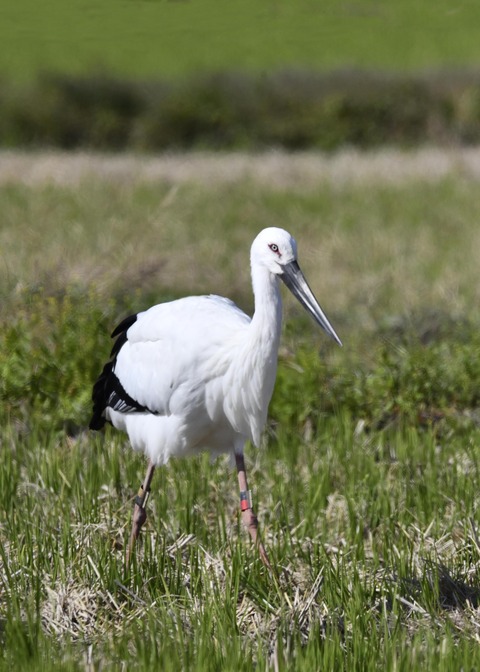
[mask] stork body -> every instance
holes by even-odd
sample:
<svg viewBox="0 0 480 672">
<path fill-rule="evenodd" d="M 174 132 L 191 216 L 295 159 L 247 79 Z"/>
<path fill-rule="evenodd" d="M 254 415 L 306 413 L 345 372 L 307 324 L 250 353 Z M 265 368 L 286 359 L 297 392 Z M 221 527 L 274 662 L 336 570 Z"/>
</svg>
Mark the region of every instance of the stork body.
<svg viewBox="0 0 480 672">
<path fill-rule="evenodd" d="M 208 451 L 215 456 L 226 452 L 235 455 L 239 476 L 242 516 L 255 542 L 257 525 L 248 496 L 243 451 L 246 440 L 259 444 L 275 382 L 282 315 L 282 305 L 278 278 L 282 279 L 323 328 L 340 344 L 338 338 L 308 286 L 296 262 L 296 242 L 285 230 L 270 227 L 260 232 L 251 247 L 252 280 L 255 299 L 255 310 L 252 320 L 230 300 L 217 296 L 194 296 L 158 305 L 123 321 L 111 335 L 118 337 L 112 351 L 112 360 L 106 364 L 93 391 L 94 412 L 90 427 L 99 430 L 106 421 L 128 434 L 132 447 L 148 456 L 150 463 L 146 481 L 137 498 L 138 529 L 132 531 L 130 551 L 145 517 L 144 504 L 154 467 L 166 464 L 170 458 Z M 262 559 L 268 564 L 263 546 L 259 543 Z"/>
</svg>

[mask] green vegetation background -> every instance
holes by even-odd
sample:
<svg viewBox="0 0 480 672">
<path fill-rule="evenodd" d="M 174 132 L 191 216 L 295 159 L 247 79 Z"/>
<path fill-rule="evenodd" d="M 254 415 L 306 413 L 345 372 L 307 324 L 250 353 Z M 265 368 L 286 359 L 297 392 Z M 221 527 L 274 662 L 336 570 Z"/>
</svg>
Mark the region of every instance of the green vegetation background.
<svg viewBox="0 0 480 672">
<path fill-rule="evenodd" d="M 30 79 L 40 70 L 79 74 L 100 67 L 123 76 L 148 77 L 169 76 L 176 77 L 201 71 L 238 70 L 264 71 L 281 69 L 286 66 L 329 70 L 345 67 L 416 71 L 421 68 L 470 66 L 480 61 L 478 30 L 480 9 L 474 0 L 453 3 L 447 0 L 432 2 L 409 0 L 351 0 L 347 2 L 303 0 L 297 2 L 240 0 L 104 0 L 100 2 L 52 0 L 41 6 L 33 0 L 19 2 L 4 0 L 0 25 L 0 72 L 10 77 Z"/>
<path fill-rule="evenodd" d="M 328 183 L 315 188 L 259 186 L 246 179 L 232 185 L 155 183 L 93 179 L 67 187 L 23 184 L 21 174 L 0 187 L 0 376 L 0 669 L 397 670 L 454 670 L 479 668 L 480 563 L 478 473 L 480 358 L 478 305 L 479 193 L 477 182 L 459 172 L 446 179 L 394 185 Z M 274 120 L 279 132 L 264 145 L 281 143 L 311 91 L 311 78 L 303 88 L 283 70 L 322 71 L 328 83 L 332 68 L 371 68 L 366 80 L 350 71 L 345 91 L 327 100 L 334 121 L 331 148 L 352 142 L 351 128 L 370 129 L 375 145 L 397 136 L 377 134 L 385 118 L 416 132 L 400 139 L 411 146 L 446 137 L 426 134 L 431 119 L 450 120 L 455 143 L 477 142 L 480 113 L 477 73 L 480 47 L 477 3 L 375 2 L 168 2 L 152 1 L 57 3 L 7 2 L 0 9 L 1 132 L 4 146 L 157 149 L 149 143 L 124 144 L 125 118 L 117 110 L 132 110 L 150 86 L 159 100 L 170 85 L 176 94 L 170 115 L 184 139 L 196 108 L 210 111 L 191 146 L 212 146 L 209 138 L 218 138 L 218 93 L 246 81 L 269 83 L 271 95 L 261 124 Z M 277 383 L 263 449 L 248 452 L 251 480 L 267 545 L 280 574 L 276 581 L 262 567 L 238 523 L 235 479 L 224 461 L 175 460 L 158 474 L 149 504 L 150 516 L 134 568 L 126 571 L 123 558 L 133 496 L 145 463 L 130 451 L 126 439 L 111 431 L 99 438 L 86 431 L 92 383 L 109 351 L 108 332 L 125 313 L 193 291 L 227 293 L 248 311 L 252 308 L 246 259 L 252 236 L 266 225 L 283 225 L 297 236 L 303 268 L 346 346 L 337 350 L 288 302 Z M 356 89 L 354 109 L 349 87 L 366 83 L 384 96 L 367 104 Z M 303 129 L 317 128 L 319 118 L 308 115 Z M 235 73 L 211 79 L 210 70 Z M 327 147 L 306 137 L 303 146 Z"/>
<path fill-rule="evenodd" d="M 35 2 L 3 2 L 0 26 L 0 74 L 3 78 L 0 100 L 0 146 L 7 147 L 157 151 L 199 148 L 256 150 L 274 146 L 295 150 L 308 148 L 332 150 L 347 144 L 367 148 L 387 143 L 409 147 L 420 144 L 476 144 L 480 137 L 480 82 L 476 67 L 480 62 L 480 10 L 475 2 L 428 2 L 366 0 L 315 2 L 215 2 L 211 0 L 134 0 L 62 3 L 56 0 L 41 8 Z"/>
</svg>

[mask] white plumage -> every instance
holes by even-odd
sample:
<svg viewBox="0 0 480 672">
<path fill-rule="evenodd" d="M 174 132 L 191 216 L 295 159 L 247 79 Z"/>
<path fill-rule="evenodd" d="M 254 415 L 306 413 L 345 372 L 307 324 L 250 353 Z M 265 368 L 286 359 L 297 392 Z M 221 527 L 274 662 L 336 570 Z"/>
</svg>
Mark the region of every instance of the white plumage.
<svg viewBox="0 0 480 672">
<path fill-rule="evenodd" d="M 105 367 L 93 390 L 94 414 L 90 426 L 98 430 L 107 419 L 115 427 L 126 432 L 134 449 L 145 453 L 154 466 L 165 464 L 170 457 L 186 455 L 206 450 L 216 455 L 226 451 L 241 457 L 246 440 L 259 444 L 275 382 L 282 313 L 282 305 L 278 280 L 282 279 L 319 324 L 340 344 L 338 337 L 318 304 L 296 262 L 297 252 L 295 240 L 284 229 L 268 228 L 260 232 L 251 246 L 251 268 L 256 311 L 251 319 L 229 300 L 218 296 L 195 296 L 157 305 L 124 321 L 113 334 L 119 336 L 112 352 L 114 357 Z"/>
<path fill-rule="evenodd" d="M 135 450 L 144 451 L 156 465 L 164 464 L 172 456 L 189 454 L 198 450 L 209 450 L 216 453 L 233 450 L 236 433 L 242 433 L 258 444 L 263 414 L 262 396 L 258 388 L 263 380 L 259 370 L 254 371 L 251 380 L 242 382 L 243 394 L 238 395 L 239 386 L 231 383 L 243 369 L 241 355 L 251 320 L 232 303 L 217 296 L 187 298 L 156 306 L 138 316 L 137 321 L 127 331 L 127 341 L 118 354 L 114 372 L 130 396 L 149 409 L 147 412 L 126 414 L 107 408 L 106 416 L 114 426 L 127 432 Z"/>
</svg>

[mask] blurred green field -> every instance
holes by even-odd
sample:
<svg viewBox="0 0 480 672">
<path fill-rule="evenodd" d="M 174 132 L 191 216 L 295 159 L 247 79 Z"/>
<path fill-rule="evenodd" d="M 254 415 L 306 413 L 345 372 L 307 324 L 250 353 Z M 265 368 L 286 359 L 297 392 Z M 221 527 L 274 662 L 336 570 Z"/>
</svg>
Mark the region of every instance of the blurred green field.
<svg viewBox="0 0 480 672">
<path fill-rule="evenodd" d="M 78 74 L 102 68 L 117 74 L 140 77 L 167 76 L 175 77 L 200 71 L 223 70 L 245 70 L 262 71 L 296 66 L 325 69 L 345 67 L 404 70 L 477 65 L 480 61 L 479 30 L 480 9 L 474 0 L 465 0 L 454 5 L 446 0 L 435 2 L 360 0 L 340 3 L 335 0 L 317 3 L 308 0 L 292 3 L 270 0 L 259 4 L 252 0 L 223 3 L 211 0 L 173 2 L 166 0 L 104 0 L 100 3 L 77 0 L 68 3 L 54 0 L 45 5 L 29 0 L 20 3 L 7 0 L 2 4 L 2 19 L 0 23 L 0 74 L 17 79 L 30 79 L 43 70 Z"/>
<path fill-rule="evenodd" d="M 363 179 L 345 179 L 332 158 L 329 179 L 318 179 L 313 166 L 304 182 L 291 167 L 296 157 L 278 164 L 277 182 L 252 176 L 217 180 L 210 167 L 197 166 L 204 179 L 140 176 L 128 162 L 115 173 L 72 175 L 55 154 L 45 155 L 44 166 L 58 181 L 46 181 L 41 163 L 8 172 L 2 155 L 0 194 L 0 670 L 346 670 L 471 670 L 480 668 L 480 538 L 479 534 L 480 339 L 478 263 L 480 195 L 475 170 L 459 166 L 437 178 L 435 161 L 405 180 L 365 178 L 363 164 L 355 168 Z M 361 68 L 379 72 L 454 71 L 442 84 L 453 93 L 441 110 L 454 124 L 452 136 L 413 105 L 393 123 L 394 137 L 403 122 L 418 130 L 422 120 L 446 142 L 476 142 L 479 116 L 477 82 L 466 75 L 480 63 L 479 8 L 474 1 L 425 3 L 411 0 L 279 3 L 145 0 L 51 2 L 47 5 L 7 0 L 0 11 L 0 75 L 3 80 L 1 129 L 8 145 L 153 148 L 149 134 L 136 122 L 128 145 L 125 121 L 112 115 L 111 99 L 127 105 L 155 79 L 189 82 L 199 73 L 230 72 L 225 82 L 242 97 L 240 71 L 262 76 L 283 70 Z M 131 452 L 125 438 L 108 429 L 104 436 L 88 432 L 91 386 L 110 350 L 109 332 L 123 315 L 184 294 L 216 292 L 230 296 L 249 313 L 253 309 L 248 266 L 249 245 L 260 228 L 284 226 L 297 237 L 302 268 L 345 345 L 336 349 L 287 297 L 278 378 L 262 449 L 247 449 L 248 468 L 265 542 L 280 574 L 274 579 L 265 571 L 238 520 L 236 478 L 226 460 L 210 463 L 207 456 L 173 462 L 155 475 L 147 522 L 133 569 L 125 571 L 124 557 L 134 495 L 144 472 L 144 460 Z M 219 142 L 217 88 L 176 100 L 170 114 L 189 134 L 192 116 L 178 114 L 192 102 L 203 111 L 204 136 Z M 297 108 L 288 106 L 288 75 L 276 81 L 288 114 L 278 116 L 276 132 L 291 131 Z M 384 110 L 397 107 L 389 88 L 377 107 L 364 107 L 362 119 L 380 109 L 371 129 L 377 142 Z M 393 155 L 383 172 L 397 175 L 401 154 Z M 332 98 L 335 121 L 351 109 Z M 66 73 L 62 87 L 38 74 Z M 408 99 L 427 104 L 414 85 Z M 306 117 L 307 128 L 318 129 L 317 117 Z M 276 118 L 267 108 L 266 127 Z M 95 74 L 81 83 L 75 75 Z M 353 175 L 356 157 L 348 158 Z"/>
<path fill-rule="evenodd" d="M 359 183 L 337 181 L 276 187 L 247 180 L 203 183 L 102 178 L 84 179 L 68 185 L 21 183 L 21 175 L 0 186 L 1 229 L 0 412 L 0 669 L 59 670 L 109 669 L 222 670 L 454 670 L 479 668 L 480 547 L 478 477 L 480 354 L 478 261 L 480 190 L 461 170 L 444 179 Z M 207 458 L 174 461 L 155 476 L 148 520 L 135 566 L 127 573 L 123 565 L 133 497 L 144 470 L 144 459 L 131 453 L 125 438 L 109 430 L 104 437 L 87 432 L 91 385 L 110 348 L 108 333 L 123 314 L 185 293 L 218 292 L 233 297 L 246 311 L 252 309 L 248 264 L 249 243 L 260 228 L 272 225 L 287 227 L 298 239 L 300 261 L 311 285 L 345 344 L 338 349 L 287 299 L 278 379 L 262 450 L 246 450 L 252 486 L 267 546 L 280 571 L 276 582 L 267 574 L 239 523 L 235 475 L 224 460 L 211 464 Z"/>
</svg>

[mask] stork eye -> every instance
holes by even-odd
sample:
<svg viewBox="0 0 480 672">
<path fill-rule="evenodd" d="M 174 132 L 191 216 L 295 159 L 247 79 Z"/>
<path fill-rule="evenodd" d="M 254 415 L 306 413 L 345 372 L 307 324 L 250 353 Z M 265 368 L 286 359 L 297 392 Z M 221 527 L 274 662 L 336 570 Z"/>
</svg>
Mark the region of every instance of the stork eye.
<svg viewBox="0 0 480 672">
<path fill-rule="evenodd" d="M 278 254 L 279 250 L 278 245 L 273 243 L 268 245 L 270 246 L 269 247 L 272 251 L 273 252 Z"/>
</svg>

